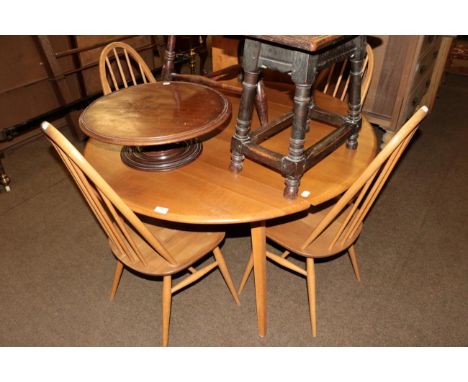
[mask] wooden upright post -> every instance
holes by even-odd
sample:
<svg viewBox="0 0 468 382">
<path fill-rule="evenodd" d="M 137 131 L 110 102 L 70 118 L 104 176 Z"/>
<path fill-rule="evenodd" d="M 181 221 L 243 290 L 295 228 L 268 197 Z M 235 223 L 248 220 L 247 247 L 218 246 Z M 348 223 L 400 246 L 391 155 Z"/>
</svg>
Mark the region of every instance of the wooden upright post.
<svg viewBox="0 0 468 382">
<path fill-rule="evenodd" d="M 43 58 L 45 67 L 55 93 L 60 105 L 64 106 L 74 101 L 71 91 L 66 80 L 66 77 L 62 68 L 56 56 L 48 36 L 37 36 L 36 39 L 38 48 Z M 78 121 L 79 115 L 78 111 L 72 111 L 66 115 L 67 123 L 72 126 L 77 136 L 81 141 L 86 137 L 79 128 Z"/>
</svg>

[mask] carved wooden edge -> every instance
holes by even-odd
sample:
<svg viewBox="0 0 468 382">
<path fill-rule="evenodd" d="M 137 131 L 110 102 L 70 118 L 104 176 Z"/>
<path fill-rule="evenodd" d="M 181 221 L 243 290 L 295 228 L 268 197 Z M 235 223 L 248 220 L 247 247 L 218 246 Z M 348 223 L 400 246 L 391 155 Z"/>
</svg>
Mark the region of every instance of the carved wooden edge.
<svg viewBox="0 0 468 382">
<path fill-rule="evenodd" d="M 310 52 L 314 52 L 333 44 L 342 40 L 350 37 L 351 36 L 339 35 L 251 35 L 247 37 L 249 37 L 274 43 Z"/>
<path fill-rule="evenodd" d="M 179 84 L 204 87 L 217 94 L 223 102 L 222 110 L 218 116 L 201 127 L 182 133 L 178 133 L 172 136 L 156 137 L 142 137 L 120 138 L 120 137 L 97 134 L 87 126 L 86 117 L 87 112 L 90 107 L 101 100 L 102 98 L 96 100 L 88 106 L 80 116 L 79 121 L 80 130 L 90 137 L 106 143 L 116 144 L 124 146 L 146 146 L 159 145 L 171 143 L 175 143 L 199 137 L 207 134 L 223 124 L 231 116 L 232 108 L 230 103 L 224 95 L 218 91 L 208 86 L 179 81 L 174 82 L 174 84 Z M 160 81 L 155 83 L 141 84 L 136 86 L 163 86 Z M 131 88 L 126 88 L 108 95 L 105 97 L 111 97 L 122 93 Z"/>
</svg>

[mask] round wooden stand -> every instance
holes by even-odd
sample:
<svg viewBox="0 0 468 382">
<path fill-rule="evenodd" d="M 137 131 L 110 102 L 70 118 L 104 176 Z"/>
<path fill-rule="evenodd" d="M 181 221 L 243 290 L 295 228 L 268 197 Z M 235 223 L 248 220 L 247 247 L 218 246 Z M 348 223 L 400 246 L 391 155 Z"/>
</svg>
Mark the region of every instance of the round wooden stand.
<svg viewBox="0 0 468 382">
<path fill-rule="evenodd" d="M 127 165 L 133 168 L 148 171 L 167 171 L 181 167 L 193 161 L 201 154 L 203 147 L 201 143 L 187 141 L 178 143 L 155 146 L 124 146 L 121 151 L 121 160 Z"/>
</svg>

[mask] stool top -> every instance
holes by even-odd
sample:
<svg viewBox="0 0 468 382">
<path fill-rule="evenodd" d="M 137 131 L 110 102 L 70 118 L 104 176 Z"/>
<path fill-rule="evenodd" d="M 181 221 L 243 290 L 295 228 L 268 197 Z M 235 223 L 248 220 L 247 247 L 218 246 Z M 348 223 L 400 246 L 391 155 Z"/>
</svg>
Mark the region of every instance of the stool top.
<svg viewBox="0 0 468 382">
<path fill-rule="evenodd" d="M 262 40 L 287 46 L 294 48 L 311 52 L 314 52 L 328 46 L 340 41 L 349 37 L 344 35 L 252 35 L 246 37 L 252 37 L 256 39 Z"/>
</svg>

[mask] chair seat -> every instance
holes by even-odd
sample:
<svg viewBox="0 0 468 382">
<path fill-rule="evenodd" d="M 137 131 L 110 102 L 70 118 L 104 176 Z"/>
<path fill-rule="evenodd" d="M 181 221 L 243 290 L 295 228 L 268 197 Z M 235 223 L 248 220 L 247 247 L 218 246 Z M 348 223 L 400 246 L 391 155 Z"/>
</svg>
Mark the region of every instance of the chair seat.
<svg viewBox="0 0 468 382">
<path fill-rule="evenodd" d="M 321 210 L 315 213 L 309 213 L 304 217 L 300 219 L 278 223 L 273 222 L 272 225 L 268 225 L 266 229 L 266 236 L 290 251 L 303 256 L 317 258 L 330 256 L 336 254 L 345 250 L 356 240 L 360 233 L 362 228 L 362 222 L 354 234 L 347 240 L 343 242 L 340 240 L 330 248 L 330 245 L 353 205 L 349 205 L 324 231 L 324 232 L 305 249 L 301 248 L 304 243 L 313 230 L 323 219 L 333 206 Z"/>
<path fill-rule="evenodd" d="M 169 263 L 156 253 L 154 249 L 127 225 L 126 227 L 132 239 L 147 263 L 145 266 L 140 260 L 132 261 L 126 254 L 122 253 L 114 243 L 109 239 L 109 243 L 113 252 L 124 264 L 133 269 L 144 274 L 153 275 L 170 275 L 185 269 L 208 253 L 220 243 L 224 238 L 224 232 L 197 231 L 189 229 L 190 227 L 179 229 L 158 226 L 143 222 L 146 227 L 162 244 L 178 263 L 174 265 Z"/>
</svg>

